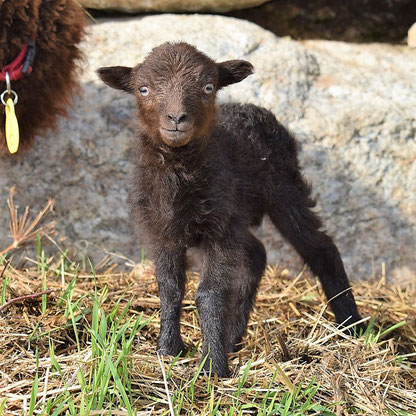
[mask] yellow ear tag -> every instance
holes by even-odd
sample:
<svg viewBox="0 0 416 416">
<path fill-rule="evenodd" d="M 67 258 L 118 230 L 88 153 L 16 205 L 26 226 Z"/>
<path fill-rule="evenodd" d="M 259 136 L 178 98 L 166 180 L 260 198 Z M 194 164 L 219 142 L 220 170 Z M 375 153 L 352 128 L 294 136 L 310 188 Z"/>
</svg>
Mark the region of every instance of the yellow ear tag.
<svg viewBox="0 0 416 416">
<path fill-rule="evenodd" d="M 9 97 L 6 102 L 5 111 L 6 118 L 5 127 L 5 133 L 7 146 L 10 153 L 13 154 L 17 152 L 19 145 L 19 128 L 17 118 L 15 112 L 15 106 L 13 100 Z"/>
</svg>

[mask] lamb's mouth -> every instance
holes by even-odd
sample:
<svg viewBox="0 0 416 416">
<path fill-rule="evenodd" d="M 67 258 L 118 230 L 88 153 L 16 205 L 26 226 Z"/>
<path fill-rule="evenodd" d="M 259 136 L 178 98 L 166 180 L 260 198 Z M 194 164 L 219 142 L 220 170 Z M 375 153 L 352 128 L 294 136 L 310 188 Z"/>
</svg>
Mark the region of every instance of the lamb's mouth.
<svg viewBox="0 0 416 416">
<path fill-rule="evenodd" d="M 161 128 L 160 131 L 162 138 L 163 142 L 169 146 L 176 147 L 183 146 L 189 143 L 192 137 L 192 128 L 184 130 L 174 129 L 169 129 Z"/>
</svg>

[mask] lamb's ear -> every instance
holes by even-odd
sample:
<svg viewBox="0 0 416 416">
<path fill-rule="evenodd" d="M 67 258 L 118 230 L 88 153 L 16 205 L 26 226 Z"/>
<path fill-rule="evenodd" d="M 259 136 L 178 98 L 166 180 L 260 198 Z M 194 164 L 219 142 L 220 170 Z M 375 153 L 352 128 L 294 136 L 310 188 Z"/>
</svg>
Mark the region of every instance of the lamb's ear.
<svg viewBox="0 0 416 416">
<path fill-rule="evenodd" d="M 133 86 L 131 85 L 132 73 L 133 68 L 121 66 L 115 66 L 113 67 L 103 67 L 97 70 L 97 73 L 101 80 L 109 86 L 113 88 L 122 90 L 133 94 Z"/>
<path fill-rule="evenodd" d="M 219 63 L 218 64 L 219 84 L 219 88 L 225 87 L 225 86 L 239 82 L 243 80 L 248 76 L 254 73 L 254 68 L 252 64 L 247 61 L 241 60 L 232 60 Z"/>
</svg>

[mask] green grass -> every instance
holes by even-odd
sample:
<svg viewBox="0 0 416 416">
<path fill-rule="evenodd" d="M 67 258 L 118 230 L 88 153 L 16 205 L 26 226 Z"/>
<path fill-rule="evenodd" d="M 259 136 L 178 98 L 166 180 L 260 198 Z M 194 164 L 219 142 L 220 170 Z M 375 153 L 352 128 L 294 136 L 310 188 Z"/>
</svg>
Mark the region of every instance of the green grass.
<svg viewBox="0 0 416 416">
<path fill-rule="evenodd" d="M 7 399 L 5 398 L 0 401 L 0 415 L 4 415 L 5 413 L 5 408 Z"/>
<path fill-rule="evenodd" d="M 194 366 L 200 354 L 200 335 L 192 339 L 193 345 L 185 358 L 179 357 L 157 361 L 155 352 L 157 325 L 154 307 L 148 315 L 137 311 L 132 303 L 136 293 L 123 286 L 108 287 L 97 274 L 87 258 L 83 265 L 68 260 L 67 253 L 61 252 L 57 262 L 47 258 L 38 239 L 36 271 L 42 290 L 48 289 L 52 282 L 61 288 L 52 299 L 46 296 L 39 299 L 37 313 L 32 316 L 31 325 L 24 342 L 27 356 L 33 355 L 31 379 L 24 416 L 76 416 L 118 415 L 134 416 L 153 414 L 152 409 L 159 415 L 192 415 L 235 416 L 252 414 L 262 416 L 335 416 L 340 408 L 348 410 L 350 414 L 365 415 L 365 410 L 350 403 L 335 401 L 334 395 L 314 373 L 298 379 L 288 363 L 277 364 L 281 359 L 257 349 L 253 342 L 243 358 L 245 366 L 233 380 L 219 380 L 203 373 L 204 362 Z M 377 312 L 360 340 L 352 340 L 350 352 L 360 344 L 363 352 L 377 348 L 386 341 L 385 337 L 406 326 L 406 321 L 376 326 Z M 0 300 L 3 305 L 8 299 L 8 290 L 19 277 L 7 269 L 2 279 Z M 416 353 L 397 354 L 387 359 L 397 366 L 405 365 Z M 10 400 L 0 398 L 0 416 L 6 416 Z M 415 416 L 403 409 L 390 409 L 389 415 Z M 309 307 L 319 300 L 319 296 L 313 294 L 306 299 L 299 297 Z M 288 344 L 294 357 L 302 356 L 302 348 Z M 154 368 L 145 373 L 139 365 L 141 358 Z M 44 325 L 43 319 L 58 319 L 58 325 Z M 194 307 L 190 304 L 186 313 L 199 317 Z M 259 356 L 265 360 L 262 367 L 255 363 Z M 318 363 L 322 366 L 322 357 L 316 357 L 318 349 L 314 353 Z M 301 364 L 295 361 L 292 368 L 301 369 Z M 0 272 L 6 259 L 0 257 Z M 165 370 L 166 382 L 161 375 L 161 367 Z M 274 355 L 279 348 L 276 340 L 274 348 Z M 68 342 L 68 352 L 62 350 Z M 147 342 L 146 347 L 141 347 L 140 342 Z M 320 311 L 322 307 L 318 304 L 315 311 Z M 330 346 L 338 342 L 334 337 Z M 308 338 L 303 332 L 301 340 Z M 57 393 L 43 394 L 52 390 Z M 308 323 L 310 329 L 315 323 Z M 193 323 L 188 315 L 188 323 Z M 84 266 L 90 270 L 85 273 Z M 45 378 L 48 382 L 45 389 Z M 335 351 L 330 347 L 327 351 Z"/>
<path fill-rule="evenodd" d="M 6 303 L 6 293 L 8 285 L 10 281 L 10 277 L 6 274 L 6 276 L 4 276 L 4 280 L 1 288 L 0 301 L 0 305 L 2 305 Z"/>
<path fill-rule="evenodd" d="M 362 335 L 364 339 L 364 345 L 373 345 L 378 343 L 389 334 L 398 329 L 406 325 L 406 321 L 404 320 L 391 325 L 386 328 L 380 327 L 376 328 L 375 324 L 378 317 L 380 313 L 380 308 L 375 315 L 371 319 L 366 330 Z"/>
<path fill-rule="evenodd" d="M 90 353 L 87 365 L 83 364 L 76 369 L 76 379 L 80 388 L 75 392 L 70 389 L 71 385 L 65 385 L 60 393 L 44 402 L 40 399 L 39 382 L 39 357 L 36 351 L 36 374 L 32 387 L 28 415 L 57 415 L 86 416 L 93 414 L 108 414 L 123 409 L 123 415 L 132 416 L 140 414 L 135 404 L 140 397 L 131 375 L 133 363 L 131 359 L 132 348 L 134 341 L 149 322 L 141 313 L 135 317 L 129 316 L 130 302 L 121 305 L 121 297 L 116 301 L 112 309 L 106 311 L 104 306 L 108 300 L 108 291 L 106 287 L 100 289 L 96 288 L 91 296 L 82 296 L 75 300 L 74 291 L 78 277 L 74 277 L 67 286 L 55 306 L 61 307 L 67 322 L 66 327 L 72 329 L 81 363 L 84 358 L 81 353 L 85 352 L 85 345 L 81 345 L 81 332 L 86 329 L 89 335 Z M 256 393 L 250 385 L 249 378 L 251 368 L 249 362 L 239 378 L 234 389 L 224 390 L 215 378 L 204 376 L 202 370 L 204 362 L 202 362 L 191 379 L 173 389 L 169 386 L 169 394 L 175 416 L 183 414 L 184 409 L 196 409 L 185 414 L 198 415 L 202 414 L 232 416 L 247 414 L 292 416 L 321 415 L 335 415 L 330 411 L 335 405 L 323 406 L 315 398 L 320 386 L 313 380 L 306 386 L 300 385 L 294 393 L 287 392 L 284 387 L 276 387 L 277 369 L 266 388 Z M 48 338 L 52 379 L 62 377 L 62 369 L 55 351 L 55 345 L 50 331 L 33 336 L 39 328 L 35 328 L 29 342 L 35 342 L 44 337 Z M 196 408 L 196 394 L 201 395 L 201 385 L 207 398 L 205 408 Z M 170 411 L 165 400 L 157 396 L 148 395 L 147 399 L 166 407 L 164 414 L 169 415 Z M 174 377 L 176 364 L 179 357 L 175 357 L 167 369 L 167 378 L 168 382 Z M 39 267 L 39 273 L 46 274 L 48 268 L 41 253 Z M 0 415 L 4 415 L 5 401 L 0 403 Z M 67 274 L 74 274 L 73 265 L 69 265 L 72 271 Z M 92 309 L 86 307 L 86 303 L 92 305 Z M 94 411 L 105 411 L 105 413 L 94 413 Z M 86 328 L 81 327 L 88 322 Z"/>
<path fill-rule="evenodd" d="M 42 415 L 58 415 L 62 414 L 74 416 L 78 415 L 85 416 L 90 415 L 93 410 L 108 410 L 110 415 L 114 404 L 127 409 L 127 416 L 134 416 L 133 404 L 131 370 L 132 363 L 129 358 L 134 340 L 139 332 L 148 322 L 141 314 L 136 318 L 124 319 L 131 304 L 127 303 L 122 309 L 119 300 L 111 311 L 106 313 L 103 307 L 107 293 L 106 287 L 100 293 L 95 292 L 91 300 L 93 305 L 90 326 L 87 330 L 91 337 L 91 353 L 89 369 L 79 366 L 77 373 L 77 379 L 80 386 L 79 395 L 81 399 L 79 406 L 75 405 L 68 389 L 63 392 L 44 406 L 38 403 L 35 409 Z M 81 319 L 75 319 L 84 315 L 86 311 L 82 307 L 82 298 L 73 303 L 73 288 L 76 282 L 75 278 L 64 293 L 65 313 L 72 327 L 76 341 L 78 352 L 82 351 L 80 342 L 79 327 Z M 62 374 L 60 366 L 54 353 L 53 342 L 50 340 L 50 354 L 53 371 L 58 374 Z M 37 397 L 37 383 L 33 384 L 32 397 Z"/>
<path fill-rule="evenodd" d="M 6 269 L 7 265 L 6 260 L 7 260 L 6 256 L 4 256 L 0 255 L 0 271 L 3 275 L 3 282 L 1 286 L 0 301 L 0 306 L 6 303 L 6 293 L 10 278 L 8 274 Z M 1 406 L 0 409 L 1 411 Z"/>
</svg>

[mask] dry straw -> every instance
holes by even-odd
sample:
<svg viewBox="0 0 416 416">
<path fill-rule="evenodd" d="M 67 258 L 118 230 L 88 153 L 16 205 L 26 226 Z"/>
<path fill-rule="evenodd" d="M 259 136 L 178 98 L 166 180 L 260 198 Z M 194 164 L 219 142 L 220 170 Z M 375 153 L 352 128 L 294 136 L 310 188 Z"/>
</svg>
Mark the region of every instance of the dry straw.
<svg viewBox="0 0 416 416">
<path fill-rule="evenodd" d="M 414 282 L 401 286 L 379 281 L 355 283 L 354 288 L 360 310 L 364 316 L 377 315 L 377 324 L 386 328 L 404 320 L 407 324 L 375 340 L 354 339 L 344 336 L 333 326 L 333 316 L 327 309 L 325 299 L 316 280 L 304 274 L 294 280 L 288 276 L 288 271 L 269 267 L 260 288 L 256 307 L 241 351 L 230 358 L 235 378 L 216 381 L 215 398 L 220 397 L 224 409 L 232 405 L 239 378 L 249 364 L 249 372 L 244 385 L 246 389 L 240 400 L 250 403 L 260 403 L 269 388 L 290 392 L 311 382 L 319 385 L 315 399 L 323 403 L 339 403 L 331 410 L 338 415 L 362 414 L 369 415 L 385 415 L 401 411 L 416 415 L 416 288 Z M 39 352 L 39 378 L 38 401 L 58 396 L 66 387 L 79 405 L 81 387 L 75 374 L 81 369 L 87 369 L 91 362 L 91 344 L 86 330 L 80 328 L 80 351 L 59 305 L 59 291 L 74 277 L 68 274 L 63 281 L 50 273 L 47 287 L 56 291 L 49 300 L 47 312 L 41 316 L 41 301 L 32 299 L 13 303 L 0 317 L 0 397 L 7 398 L 8 415 L 21 415 L 27 408 L 36 372 L 35 347 Z M 198 367 L 199 351 L 194 357 L 178 359 L 170 370 L 170 378 L 165 378 L 171 358 L 160 359 L 154 351 L 159 322 L 157 316 L 142 329 L 132 351 L 133 369 L 132 374 L 138 414 L 162 414 L 171 406 L 171 395 L 191 382 Z M 108 287 L 104 308 L 111 309 L 116 301 L 134 299 L 125 320 L 141 311 L 150 318 L 158 311 L 157 289 L 151 265 L 146 263 L 129 273 L 103 273 L 93 277 L 92 273 L 80 273 L 74 291 L 74 302 L 84 296 L 83 302 L 92 309 L 86 294 L 93 293 L 96 288 Z M 199 345 L 201 337 L 193 298 L 199 275 L 192 273 L 189 278 L 182 319 L 184 338 L 188 344 Z M 37 267 L 18 271 L 9 265 L 8 272 L 10 298 L 41 291 L 41 281 Z M 181 414 L 197 414 L 207 406 L 206 378 L 201 377 L 196 383 L 193 403 Z M 52 363 L 49 350 L 49 339 L 53 339 L 62 376 L 52 375 Z M 60 269 L 50 260 L 51 270 Z M 246 413 L 257 414 L 248 407 Z M 108 414 L 97 412 L 91 414 Z"/>
<path fill-rule="evenodd" d="M 398 284 L 388 283 L 385 274 L 371 281 L 359 281 L 354 284 L 354 291 L 362 317 L 377 317 L 372 335 L 355 339 L 344 335 L 333 324 L 334 320 L 318 282 L 304 269 L 295 277 L 291 277 L 288 270 L 268 267 L 262 282 L 241 351 L 229 357 L 234 377 L 224 380 L 195 377 L 199 365 L 201 336 L 194 299 L 199 277 L 197 272 L 190 273 L 181 319 L 184 339 L 195 353 L 183 358 L 158 357 L 155 350 L 159 326 L 157 286 L 152 265 L 146 261 L 128 272 L 117 272 L 115 266 L 102 261 L 102 269 L 95 273 L 82 271 L 71 263 L 61 251 L 54 257 L 35 261 L 27 259 L 25 268 L 17 268 L 3 260 L 0 269 L 1 302 L 6 305 L 0 313 L 0 414 L 7 415 L 34 414 L 49 401 L 65 393 L 69 395 L 76 410 L 85 404 L 81 374 L 87 374 L 96 359 L 92 347 L 91 331 L 95 296 L 100 298 L 102 309 L 99 314 L 110 314 L 117 302 L 127 310 L 121 322 L 133 321 L 141 314 L 150 321 L 139 331 L 129 353 L 132 406 L 137 415 L 164 414 L 178 414 L 178 394 L 187 391 L 179 414 L 199 415 L 208 413 L 210 403 L 219 403 L 219 415 L 234 407 L 242 414 L 259 414 L 262 405 L 273 392 L 277 402 L 309 385 L 317 388 L 312 400 L 323 405 L 332 404 L 327 413 L 277 413 L 286 414 L 387 415 L 391 414 L 416 415 L 416 281 Z M 27 210 L 19 221 L 11 190 L 9 204 L 12 220 L 12 233 L 18 247 L 36 232 L 45 232 L 54 228 L 38 226 L 40 220 L 52 205 L 48 204 L 29 226 Z M 128 415 L 130 411 L 118 403 L 104 403 L 103 408 L 91 411 L 89 415 L 107 415 L 111 404 L 113 415 Z M 123 353 L 117 344 L 115 357 Z M 32 397 L 33 385 L 37 385 L 36 396 Z M 68 308 L 68 298 L 77 308 Z"/>
<path fill-rule="evenodd" d="M 10 197 L 7 201 L 10 213 L 10 236 L 13 240 L 12 244 L 6 248 L 0 251 L 0 255 L 4 255 L 23 245 L 33 241 L 38 235 L 41 237 L 47 235 L 51 236 L 55 234 L 55 222 L 53 221 L 45 225 L 40 225 L 43 218 L 47 213 L 53 210 L 54 201 L 50 198 L 44 208 L 39 212 L 33 220 L 30 220 L 29 215 L 29 208 L 27 205 L 22 216 L 19 216 L 17 208 L 14 202 L 14 196 L 16 192 L 15 186 L 10 189 Z"/>
</svg>

